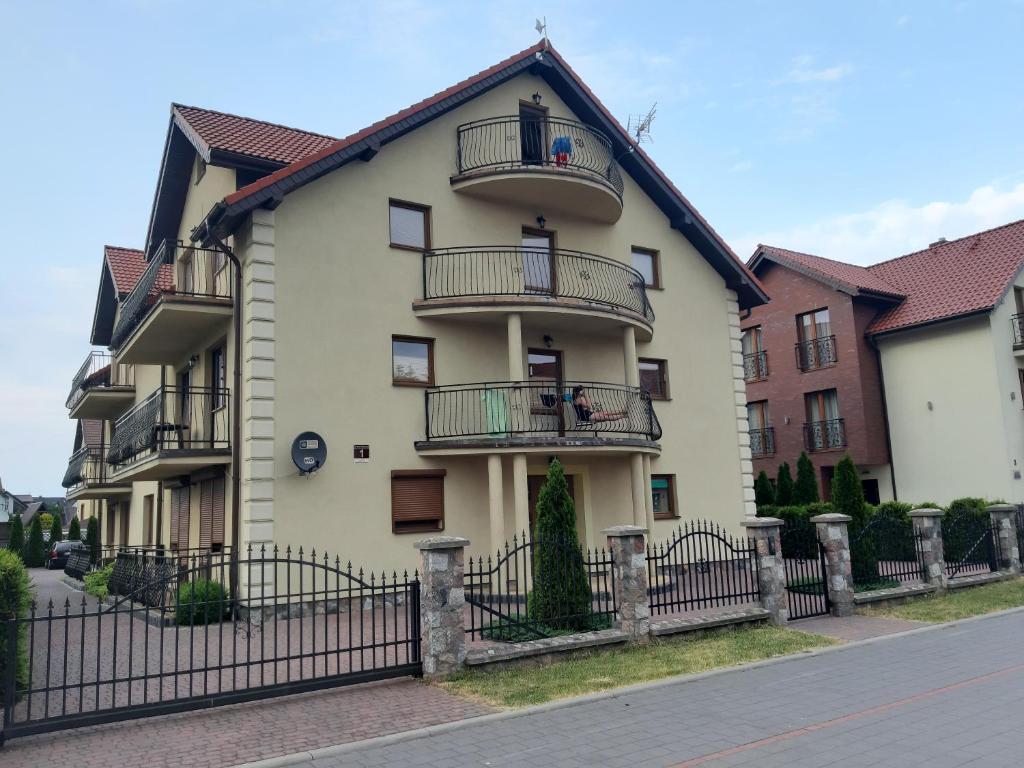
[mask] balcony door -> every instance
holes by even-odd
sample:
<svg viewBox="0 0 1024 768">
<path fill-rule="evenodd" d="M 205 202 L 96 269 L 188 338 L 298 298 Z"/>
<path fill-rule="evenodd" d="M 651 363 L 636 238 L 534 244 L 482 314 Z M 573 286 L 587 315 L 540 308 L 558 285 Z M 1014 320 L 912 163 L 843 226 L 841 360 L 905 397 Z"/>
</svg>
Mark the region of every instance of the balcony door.
<svg viewBox="0 0 1024 768">
<path fill-rule="evenodd" d="M 749 434 L 752 454 L 756 456 L 771 453 L 769 445 L 767 429 L 769 425 L 769 411 L 768 401 L 756 401 L 748 403 L 747 408 Z"/>
<path fill-rule="evenodd" d="M 811 370 L 835 363 L 834 345 L 827 340 L 833 335 L 831 328 L 829 310 L 825 308 L 797 316 L 798 337 L 800 344 L 800 366 L 802 370 Z"/>
<path fill-rule="evenodd" d="M 522 232 L 522 242 L 524 277 L 525 289 L 527 293 L 552 294 L 554 290 L 554 232 L 529 228 L 524 228 Z"/>
<path fill-rule="evenodd" d="M 563 379 L 562 352 L 558 350 L 544 349 L 528 349 L 528 372 L 530 388 L 531 431 L 557 431 L 560 436 L 564 434 L 564 414 L 562 406 Z"/>
<path fill-rule="evenodd" d="M 540 492 L 546 482 L 546 475 L 529 475 L 528 477 L 530 537 L 535 528 L 537 515 L 537 506 Z M 574 477 L 566 474 L 565 478 L 568 488 L 569 495 L 574 500 L 574 507 L 576 501 L 574 487 Z"/>
<path fill-rule="evenodd" d="M 837 393 L 835 389 L 829 389 L 805 394 L 806 417 L 809 428 L 808 439 L 810 448 L 814 450 L 841 447 L 842 443 L 841 435 L 835 423 L 840 418 L 839 414 Z"/>
<path fill-rule="evenodd" d="M 546 128 L 547 109 L 529 104 L 520 104 L 519 117 L 521 162 L 525 165 L 541 165 L 545 162 L 547 145 Z"/>
</svg>

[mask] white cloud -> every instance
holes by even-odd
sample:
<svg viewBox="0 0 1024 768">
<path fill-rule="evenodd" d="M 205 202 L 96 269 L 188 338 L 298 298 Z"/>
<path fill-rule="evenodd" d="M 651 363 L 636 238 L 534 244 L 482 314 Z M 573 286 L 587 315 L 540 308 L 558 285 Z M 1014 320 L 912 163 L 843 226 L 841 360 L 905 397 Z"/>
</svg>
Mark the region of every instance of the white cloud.
<svg viewBox="0 0 1024 768">
<path fill-rule="evenodd" d="M 747 234 L 731 239 L 742 257 L 748 257 L 759 242 L 804 251 L 831 258 L 861 264 L 869 264 L 895 257 L 924 248 L 940 237 L 952 239 L 1003 224 L 1024 217 L 1024 181 L 1002 188 L 993 184 L 977 188 L 963 201 L 936 201 L 914 206 L 903 200 L 886 201 L 866 211 L 832 216 L 788 229 Z"/>
<path fill-rule="evenodd" d="M 838 81 L 850 75 L 855 69 L 848 62 L 826 67 L 814 67 L 814 57 L 807 55 L 796 56 L 792 61 L 791 68 L 788 73 L 775 83 L 780 85 L 791 83 L 801 84 L 812 83 L 829 83 Z"/>
<path fill-rule="evenodd" d="M 753 163 L 749 161 L 737 161 L 730 167 L 730 172 L 735 173 L 742 173 L 751 170 L 753 166 Z"/>
</svg>

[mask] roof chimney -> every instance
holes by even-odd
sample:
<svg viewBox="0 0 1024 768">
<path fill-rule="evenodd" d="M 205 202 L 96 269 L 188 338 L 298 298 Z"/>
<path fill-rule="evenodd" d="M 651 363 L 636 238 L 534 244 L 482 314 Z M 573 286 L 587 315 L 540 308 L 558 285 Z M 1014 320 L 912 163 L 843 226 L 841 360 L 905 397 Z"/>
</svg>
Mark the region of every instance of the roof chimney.
<svg viewBox="0 0 1024 768">
<path fill-rule="evenodd" d="M 946 243 L 947 239 L 944 237 L 940 237 L 935 241 L 929 244 L 929 249 Z"/>
</svg>

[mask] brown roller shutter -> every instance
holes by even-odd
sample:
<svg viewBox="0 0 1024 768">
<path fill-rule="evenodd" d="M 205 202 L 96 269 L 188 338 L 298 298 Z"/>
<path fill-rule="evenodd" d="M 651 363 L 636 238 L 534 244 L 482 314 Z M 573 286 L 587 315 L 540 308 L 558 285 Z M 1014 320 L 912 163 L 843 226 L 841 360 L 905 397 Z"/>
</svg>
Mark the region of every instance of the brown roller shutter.
<svg viewBox="0 0 1024 768">
<path fill-rule="evenodd" d="M 171 491 L 170 512 L 170 547 L 173 551 L 178 548 L 179 502 L 178 500 L 181 489 L 176 488 Z"/>
<path fill-rule="evenodd" d="M 226 482 L 224 477 L 218 477 L 213 482 L 213 502 L 211 536 L 211 546 L 214 551 L 221 551 L 225 541 L 225 514 Z"/>
<path fill-rule="evenodd" d="M 393 533 L 436 531 L 441 531 L 444 527 L 444 482 L 445 472 L 441 470 L 397 470 L 392 472 L 391 483 L 392 513 Z"/>
<path fill-rule="evenodd" d="M 171 544 L 172 548 L 180 551 L 188 548 L 189 544 L 190 489 L 189 485 L 172 490 L 171 503 Z"/>
<path fill-rule="evenodd" d="M 200 485 L 200 532 L 199 547 L 203 550 L 209 550 L 211 543 L 211 537 L 213 506 L 213 480 L 203 480 Z"/>
</svg>

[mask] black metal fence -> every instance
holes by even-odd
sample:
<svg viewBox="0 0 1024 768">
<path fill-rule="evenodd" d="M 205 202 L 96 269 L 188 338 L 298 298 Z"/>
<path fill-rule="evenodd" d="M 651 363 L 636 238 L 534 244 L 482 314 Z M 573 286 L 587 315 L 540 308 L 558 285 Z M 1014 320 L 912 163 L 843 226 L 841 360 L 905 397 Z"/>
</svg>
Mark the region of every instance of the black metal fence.
<svg viewBox="0 0 1024 768">
<path fill-rule="evenodd" d="M 191 245 L 167 240 L 163 242 L 151 259 L 136 285 L 121 305 L 117 321 L 112 332 L 111 348 L 118 350 L 165 295 L 193 298 L 231 300 L 233 296 L 232 268 L 225 255 L 218 250 L 198 248 Z"/>
<path fill-rule="evenodd" d="M 790 620 L 829 614 L 830 600 L 827 585 L 827 574 L 824 547 L 819 543 L 815 524 L 808 519 L 790 519 L 785 522 L 780 535 L 780 540 L 786 577 L 787 604 Z"/>
<path fill-rule="evenodd" d="M 172 575 L 156 573 L 108 606 L 83 595 L 80 600 L 32 607 L 28 617 L 0 621 L 0 628 L 10 639 L 25 633 L 29 654 L 20 672 L 15 657 L 16 642 L 7 643 L 3 738 L 211 706 L 421 672 L 418 575 L 366 573 L 327 555 L 274 549 L 247 550 L 244 557 L 211 562 L 192 557 Z M 139 597 L 156 594 L 162 598 L 149 606 Z M 178 581 L 175 589 L 165 588 L 172 579 Z"/>
<path fill-rule="evenodd" d="M 91 351 L 87 356 L 73 378 L 70 392 L 66 401 L 66 407 L 70 409 L 76 405 L 88 390 L 97 387 L 108 387 L 112 386 L 129 387 L 134 385 L 134 366 L 127 364 L 112 365 L 111 356 L 108 352 L 98 351 Z"/>
<path fill-rule="evenodd" d="M 855 586 L 861 589 L 877 589 L 917 583 L 923 580 L 922 535 L 914 530 L 912 521 L 905 514 L 893 511 L 883 510 L 873 515 L 863 529 L 856 533 L 851 533 L 850 545 L 852 570 Z"/>
<path fill-rule="evenodd" d="M 644 316 L 649 322 L 654 322 L 654 313 L 649 304 L 643 276 L 629 265 L 606 257 L 563 249 L 543 250 L 512 246 L 475 246 L 429 250 L 423 257 L 424 299 L 436 299 L 483 296 L 547 296 L 585 301 L 625 309 Z"/>
<path fill-rule="evenodd" d="M 757 602 L 760 595 L 757 576 L 757 558 L 755 544 L 751 539 L 731 537 L 715 524 L 705 521 L 685 522 L 667 541 L 647 546 L 648 591 L 651 611 L 655 615 L 726 607 Z"/>
<path fill-rule="evenodd" d="M 998 533 L 994 531 L 990 517 L 987 512 L 980 513 L 969 510 L 944 513 L 941 523 L 946 576 L 950 579 L 998 571 L 1000 558 Z"/>
<path fill-rule="evenodd" d="M 525 532 L 505 544 L 504 549 L 493 556 L 470 558 L 465 571 L 465 592 L 469 617 L 466 633 L 471 640 L 515 642 L 612 627 L 615 615 L 614 573 L 611 553 L 603 549 L 585 550 L 577 542 L 562 538 L 532 539 Z"/>
<path fill-rule="evenodd" d="M 842 448 L 847 445 L 844 418 L 830 420 L 804 423 L 804 445 L 806 450 L 810 452 Z"/>
<path fill-rule="evenodd" d="M 796 359 L 798 368 L 802 371 L 812 370 L 835 364 L 837 360 L 837 353 L 834 335 L 830 335 L 798 342 L 795 346 Z"/>
<path fill-rule="evenodd" d="M 753 457 L 768 456 L 775 454 L 774 427 L 767 427 L 760 429 L 751 429 L 749 432 L 751 452 Z"/>
<path fill-rule="evenodd" d="M 744 379 L 747 382 L 760 381 L 768 377 L 767 351 L 760 351 L 743 355 Z"/>
<path fill-rule="evenodd" d="M 106 462 L 116 466 L 127 465 L 156 452 L 164 450 L 198 450 L 227 451 L 231 446 L 229 390 L 219 388 L 162 386 L 118 419 L 114 425 Z"/>
<path fill-rule="evenodd" d="M 624 435 L 650 440 L 659 440 L 662 433 L 648 393 L 639 388 L 607 383 L 534 381 L 496 382 L 455 385 L 430 388 L 425 393 L 426 440 L 437 440 L 468 438 L 507 438 L 515 436 Z"/>
<path fill-rule="evenodd" d="M 598 179 L 607 184 L 621 197 L 623 193 L 623 181 L 610 140 L 601 132 L 577 121 L 551 117 L 528 117 L 513 115 L 488 118 L 460 125 L 457 130 L 457 168 L 459 174 L 480 170 L 512 170 L 528 168 L 565 169 Z"/>
</svg>

